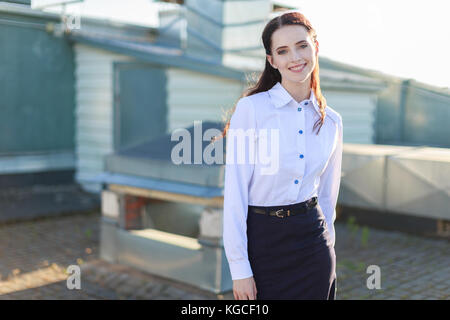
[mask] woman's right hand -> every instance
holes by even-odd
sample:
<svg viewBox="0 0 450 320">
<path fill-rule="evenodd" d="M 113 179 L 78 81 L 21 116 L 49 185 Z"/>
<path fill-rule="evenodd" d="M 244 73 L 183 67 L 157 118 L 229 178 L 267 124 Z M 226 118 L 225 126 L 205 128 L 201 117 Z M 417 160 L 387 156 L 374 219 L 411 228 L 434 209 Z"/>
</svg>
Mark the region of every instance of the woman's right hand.
<svg viewBox="0 0 450 320">
<path fill-rule="evenodd" d="M 252 277 L 243 279 L 233 280 L 233 292 L 235 300 L 256 300 L 256 296 L 257 292 L 255 282 L 253 276 Z"/>
</svg>

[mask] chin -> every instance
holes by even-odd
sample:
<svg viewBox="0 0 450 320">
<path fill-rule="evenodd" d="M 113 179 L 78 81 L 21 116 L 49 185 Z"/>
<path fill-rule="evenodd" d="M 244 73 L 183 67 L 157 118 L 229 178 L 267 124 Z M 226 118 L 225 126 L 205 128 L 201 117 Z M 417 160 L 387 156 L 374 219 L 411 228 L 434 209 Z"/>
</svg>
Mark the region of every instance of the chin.
<svg viewBox="0 0 450 320">
<path fill-rule="evenodd" d="M 303 75 L 296 77 L 288 77 L 289 81 L 297 83 L 302 83 L 308 80 L 310 76 L 310 75 L 305 76 Z"/>
</svg>

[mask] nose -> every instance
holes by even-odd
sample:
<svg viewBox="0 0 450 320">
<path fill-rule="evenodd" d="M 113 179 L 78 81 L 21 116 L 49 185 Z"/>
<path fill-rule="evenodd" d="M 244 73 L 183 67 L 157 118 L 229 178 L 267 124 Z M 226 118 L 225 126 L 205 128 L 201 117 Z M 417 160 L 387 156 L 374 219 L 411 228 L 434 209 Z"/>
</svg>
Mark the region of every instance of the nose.
<svg viewBox="0 0 450 320">
<path fill-rule="evenodd" d="M 292 62 L 293 64 L 298 63 L 301 59 L 300 60 L 301 56 L 301 53 L 297 52 L 298 51 L 293 51 L 292 58 Z"/>
</svg>

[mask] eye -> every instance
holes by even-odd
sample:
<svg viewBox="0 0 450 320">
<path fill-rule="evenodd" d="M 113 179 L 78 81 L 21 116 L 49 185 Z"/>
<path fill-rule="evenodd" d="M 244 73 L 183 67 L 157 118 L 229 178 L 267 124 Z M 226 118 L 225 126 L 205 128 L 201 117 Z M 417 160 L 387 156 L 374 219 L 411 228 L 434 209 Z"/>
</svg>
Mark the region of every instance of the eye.
<svg viewBox="0 0 450 320">
<path fill-rule="evenodd" d="M 309 45 L 305 44 L 300 46 L 301 48 L 305 48 Z M 282 51 L 278 51 L 278 54 L 282 54 L 286 51 L 284 50 L 280 50 Z"/>
</svg>

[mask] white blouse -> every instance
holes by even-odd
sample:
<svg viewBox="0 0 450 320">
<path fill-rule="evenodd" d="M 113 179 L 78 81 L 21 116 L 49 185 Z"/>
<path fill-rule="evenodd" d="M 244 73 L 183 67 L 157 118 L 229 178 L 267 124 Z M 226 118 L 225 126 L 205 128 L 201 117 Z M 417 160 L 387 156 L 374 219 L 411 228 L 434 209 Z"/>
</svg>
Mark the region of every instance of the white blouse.
<svg viewBox="0 0 450 320">
<path fill-rule="evenodd" d="M 317 126 L 313 133 L 313 125 L 320 117 L 319 106 L 312 89 L 309 98 L 298 103 L 278 81 L 271 89 L 239 99 L 231 119 L 226 141 L 226 155 L 223 222 L 223 244 L 233 280 L 247 278 L 253 275 L 248 258 L 247 245 L 247 224 L 248 205 L 263 206 L 287 205 L 302 202 L 316 196 L 325 216 L 333 246 L 335 242 L 334 222 L 336 215 L 335 209 L 340 185 L 343 141 L 343 128 L 342 119 L 339 113 L 327 105 L 325 121 L 317 136 Z M 239 131 L 248 133 L 243 139 L 239 139 Z"/>
</svg>

